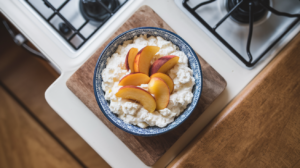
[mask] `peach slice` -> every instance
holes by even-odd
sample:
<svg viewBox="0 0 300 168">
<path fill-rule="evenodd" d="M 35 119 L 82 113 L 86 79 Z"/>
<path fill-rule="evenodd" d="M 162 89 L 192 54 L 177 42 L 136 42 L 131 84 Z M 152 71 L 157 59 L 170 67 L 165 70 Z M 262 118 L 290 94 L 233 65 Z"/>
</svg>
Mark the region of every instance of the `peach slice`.
<svg viewBox="0 0 300 168">
<path fill-rule="evenodd" d="M 151 68 L 151 72 L 149 73 L 153 74 L 158 72 L 165 73 L 169 70 L 176 64 L 178 63 L 179 57 L 177 56 L 171 55 L 167 55 L 169 56 L 164 56 L 160 58 L 154 62 Z"/>
<path fill-rule="evenodd" d="M 119 85 L 122 86 L 131 85 L 138 86 L 142 84 L 146 84 L 149 83 L 150 79 L 151 78 L 147 77 L 149 76 L 142 73 L 133 73 L 125 76 L 119 81 Z"/>
<path fill-rule="evenodd" d="M 154 97 L 148 92 L 138 87 L 134 86 L 123 86 L 123 87 L 119 89 L 119 90 L 116 94 L 117 97 L 121 97 L 122 98 L 135 100 L 139 102 L 146 110 L 150 112 L 154 112 L 156 108 L 156 103 Z"/>
<path fill-rule="evenodd" d="M 150 62 L 155 54 L 160 50 L 160 48 L 156 46 L 147 46 L 145 47 L 139 51 L 135 58 L 134 63 L 134 70 L 135 72 L 139 72 L 143 73 L 147 75 L 149 75 Z"/>
<path fill-rule="evenodd" d="M 128 52 L 126 56 L 125 61 L 126 69 L 129 70 L 130 68 L 131 72 L 132 74 L 134 71 L 134 66 L 133 68 L 134 64 L 134 61 L 136 56 L 138 52 L 138 49 L 136 48 L 131 48 Z"/>
<path fill-rule="evenodd" d="M 154 94 L 156 103 L 156 109 L 159 110 L 166 108 L 169 102 L 170 96 L 170 94 L 169 89 L 167 85 L 162 79 L 156 77 L 152 77 L 150 81 L 148 86 L 149 88 L 149 92 L 152 94 Z"/>
<path fill-rule="evenodd" d="M 162 79 L 167 85 L 169 89 L 170 93 L 171 94 L 174 88 L 174 84 L 172 79 L 167 75 L 163 73 L 154 73 L 156 74 L 152 74 L 150 77 L 150 79 L 154 78 L 155 77 Z"/>
</svg>

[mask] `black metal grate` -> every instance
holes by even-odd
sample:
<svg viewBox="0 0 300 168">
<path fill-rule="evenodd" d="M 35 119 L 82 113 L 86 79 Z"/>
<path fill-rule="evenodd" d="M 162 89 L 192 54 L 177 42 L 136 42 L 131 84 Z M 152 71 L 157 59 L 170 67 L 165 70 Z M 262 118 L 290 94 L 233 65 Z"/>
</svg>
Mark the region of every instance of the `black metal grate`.
<svg viewBox="0 0 300 168">
<path fill-rule="evenodd" d="M 66 1 L 59 6 L 61 7 L 56 8 L 47 0 L 42 0 L 46 6 L 52 10 L 54 12 L 50 15 L 51 16 L 47 18 L 28 0 L 24 0 L 47 22 L 58 34 L 60 34 L 63 39 L 74 49 L 77 50 L 85 44 L 97 31 L 100 28 L 121 8 L 128 0 L 124 0 L 126 1 L 120 5 L 116 10 L 112 11 L 109 9 L 102 3 L 101 4 L 110 14 L 110 16 L 100 23 L 97 27 L 88 37 L 84 37 L 84 36 L 80 31 L 91 21 L 87 19 L 86 18 L 84 23 L 77 29 L 72 25 L 70 21 L 64 17 L 61 13 L 61 10 L 72 0 L 64 0 Z M 65 24 L 72 30 L 72 35 L 71 35 L 67 37 L 64 35 L 50 22 L 55 16 L 57 16 L 61 19 L 62 19 Z M 80 37 L 82 41 L 78 46 L 74 45 L 71 41 L 75 36 L 79 36 Z M 80 13 L 80 11 L 78 8 L 78 12 Z"/>
<path fill-rule="evenodd" d="M 253 29 L 253 20 L 252 5 L 253 1 L 249 0 L 249 32 L 248 36 L 246 49 L 249 60 L 249 61 L 245 60 L 235 49 L 216 32 L 216 29 L 242 4 L 245 0 L 240 0 L 240 2 L 231 10 L 213 27 L 212 27 L 200 16 L 196 13 L 196 10 L 202 6 L 209 4 L 216 1 L 217 0 L 209 0 L 201 3 L 192 8 L 187 4 L 188 0 L 183 0 L 183 6 L 199 21 L 226 47 L 240 60 L 248 67 L 252 67 L 261 60 L 261 58 L 283 38 L 300 20 L 300 14 L 291 14 L 277 11 L 277 10 L 265 4 L 260 0 L 258 0 L 261 5 L 267 10 L 271 12 L 276 15 L 288 17 L 296 17 L 297 19 L 291 23 L 285 31 L 268 47 L 259 56 L 259 57 L 254 60 L 253 61 L 252 55 L 250 49 L 251 42 Z"/>
</svg>

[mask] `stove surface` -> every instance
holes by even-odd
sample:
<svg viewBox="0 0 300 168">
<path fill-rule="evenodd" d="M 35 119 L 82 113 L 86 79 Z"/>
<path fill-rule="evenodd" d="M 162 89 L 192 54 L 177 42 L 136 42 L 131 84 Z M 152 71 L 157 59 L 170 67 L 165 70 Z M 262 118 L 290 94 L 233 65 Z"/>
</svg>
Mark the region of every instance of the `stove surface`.
<svg viewBox="0 0 300 168">
<path fill-rule="evenodd" d="M 68 45 L 75 51 L 79 49 L 111 18 L 128 0 L 113 0 L 118 3 L 117 8 L 116 5 L 112 8 L 106 2 L 110 3 L 110 0 L 102 1 L 101 2 L 104 7 L 100 9 L 102 12 L 103 16 L 102 20 L 98 21 L 93 20 L 90 18 L 84 17 L 83 13 L 80 10 L 80 0 L 20 0 L 26 2 L 25 4 L 40 16 L 44 19 L 45 24 L 49 25 L 48 27 L 55 30 L 56 34 Z M 89 1 L 85 0 L 83 1 Z"/>
<path fill-rule="evenodd" d="M 292 23 L 299 18 L 290 18 L 276 15 L 268 11 L 259 21 L 255 22 L 254 21 L 252 38 L 250 50 L 254 61 L 259 58 L 272 43 L 276 41 Z M 230 16 L 216 29 L 216 33 L 220 35 L 227 43 L 231 45 L 234 50 L 243 57 L 244 60 L 249 61 L 246 48 L 249 31 L 249 24 L 244 24 L 238 22 Z M 202 17 L 205 22 L 212 28 L 228 13 L 226 7 L 226 0 L 219 0 L 200 7 L 195 11 L 198 15 Z M 204 31 L 217 43 L 235 60 L 244 67 L 248 68 L 242 61 L 238 59 L 236 55 L 230 50 L 217 38 L 198 20 L 183 6 L 183 0 L 175 0 L 175 2 L 180 9 L 191 19 Z M 269 5 L 279 11 L 294 14 L 300 13 L 300 2 L 297 0 L 281 1 L 283 0 L 271 0 Z M 264 58 L 272 53 L 281 43 L 288 34 L 295 28 L 299 26 L 299 21 L 280 41 L 267 52 L 264 54 Z M 191 9 L 199 4 L 208 1 L 206 0 L 188 0 L 187 4 Z"/>
</svg>

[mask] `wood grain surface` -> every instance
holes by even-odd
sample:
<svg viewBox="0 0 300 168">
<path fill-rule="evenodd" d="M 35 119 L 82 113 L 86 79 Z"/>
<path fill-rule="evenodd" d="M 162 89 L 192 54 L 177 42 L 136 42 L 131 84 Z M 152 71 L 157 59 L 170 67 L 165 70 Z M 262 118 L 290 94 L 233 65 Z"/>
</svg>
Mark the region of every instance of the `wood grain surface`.
<svg viewBox="0 0 300 168">
<path fill-rule="evenodd" d="M 197 107 L 189 118 L 180 126 L 174 130 L 163 135 L 152 137 L 141 137 L 132 135 L 121 130 L 112 124 L 103 114 L 98 106 L 97 102 L 96 102 L 93 90 L 93 74 L 97 59 L 107 44 L 118 35 L 133 28 L 146 26 L 153 27 L 158 27 L 173 31 L 149 6 L 143 6 L 135 12 L 91 57 L 88 61 L 75 72 L 67 82 L 68 87 L 94 114 L 118 137 L 122 140 L 125 145 L 134 153 L 147 165 L 153 165 L 176 141 L 205 110 L 221 93 L 226 88 L 226 81 L 208 64 L 198 55 L 203 71 L 203 91 Z"/>
<path fill-rule="evenodd" d="M 31 168 L 52 167 L 79 168 L 81 167 L 76 160 L 69 155 L 64 149 L 60 148 L 60 145 L 27 114 L 21 106 L 12 98 L 9 95 L 0 85 L 0 145 L 0 167 L 7 168 Z"/>
<path fill-rule="evenodd" d="M 38 119 L 52 134 L 50 134 L 51 137 L 55 137 L 62 143 L 55 147 L 59 148 L 54 150 L 66 150 L 61 144 L 62 144 L 70 151 L 64 152 L 68 155 L 75 158 L 81 162 L 83 166 L 82 167 L 96 168 L 97 167 L 106 168 L 110 167 L 74 130 L 49 106 L 45 99 L 45 90 L 60 76 L 51 67 L 48 63 L 34 56 L 14 43 L 13 40 L 2 24 L 0 24 L 0 84 L 2 84 L 24 105 L 29 109 L 30 113 Z M 13 162 L 21 158 L 23 160 L 30 160 L 31 156 L 27 154 L 38 149 L 34 146 L 25 147 L 28 152 L 23 152 L 19 154 L 8 156 L 12 158 L 4 162 L 0 161 L 0 168 L 17 168 L 23 166 L 6 166 L 5 164 L 9 165 Z M 17 141 L 14 139 L 3 141 L 0 139 L 0 145 L 9 146 L 14 146 L 16 151 L 23 150 L 18 147 L 24 148 L 17 142 L 21 143 L 24 141 Z M 0 132 L 0 136 L 4 133 L 13 131 L 16 128 L 6 124 L 13 122 L 13 117 L 11 121 L 2 123 L 0 127 L 1 131 Z M 6 111 L 0 111 L 0 113 L 10 113 L 10 109 L 5 108 Z M 33 165 L 41 160 L 36 160 L 32 159 L 31 162 Z M 4 150 L 5 148 L 0 148 L 0 152 L 11 154 Z M 18 122 L 27 122 L 27 118 L 19 118 L 19 120 L 26 120 Z M 16 138 L 28 138 L 26 137 L 21 137 L 25 134 L 21 134 Z M 63 162 L 64 156 L 59 159 Z M 24 111 L 20 109 L 19 113 L 23 113 Z M 23 128 L 23 130 L 27 130 L 31 128 Z M 40 125 L 39 125 L 42 129 L 46 129 Z M 36 136 L 40 135 L 37 131 Z M 16 137 L 10 136 L 9 138 L 15 138 Z M 48 167 L 56 167 L 48 165 Z M 49 155 L 45 155 L 46 158 Z M 63 167 L 58 165 L 57 167 Z M 42 167 L 47 167 L 46 165 Z"/>
<path fill-rule="evenodd" d="M 187 147 L 171 163 L 167 168 L 175 168 L 182 167 L 197 168 L 201 167 L 210 168 L 228 167 L 259 168 L 264 167 L 277 168 L 299 168 L 300 166 L 300 55 L 300 34 L 298 34 L 261 73 L 250 82 L 246 87 Z"/>
</svg>

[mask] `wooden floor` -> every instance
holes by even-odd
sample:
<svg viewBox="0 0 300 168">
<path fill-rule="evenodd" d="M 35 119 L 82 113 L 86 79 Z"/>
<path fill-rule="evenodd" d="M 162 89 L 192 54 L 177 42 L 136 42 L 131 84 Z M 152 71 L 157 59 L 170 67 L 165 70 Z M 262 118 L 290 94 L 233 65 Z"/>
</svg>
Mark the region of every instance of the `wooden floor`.
<svg viewBox="0 0 300 168">
<path fill-rule="evenodd" d="M 12 40 L 0 22 L 0 168 L 38 168 L 51 167 L 68 168 L 87 167 L 94 168 L 99 167 L 103 168 L 110 167 L 82 138 L 53 111 L 46 101 L 44 95 L 45 91 L 55 80 L 59 75 L 44 61 L 34 57 L 26 51 L 16 45 Z"/>
</svg>

